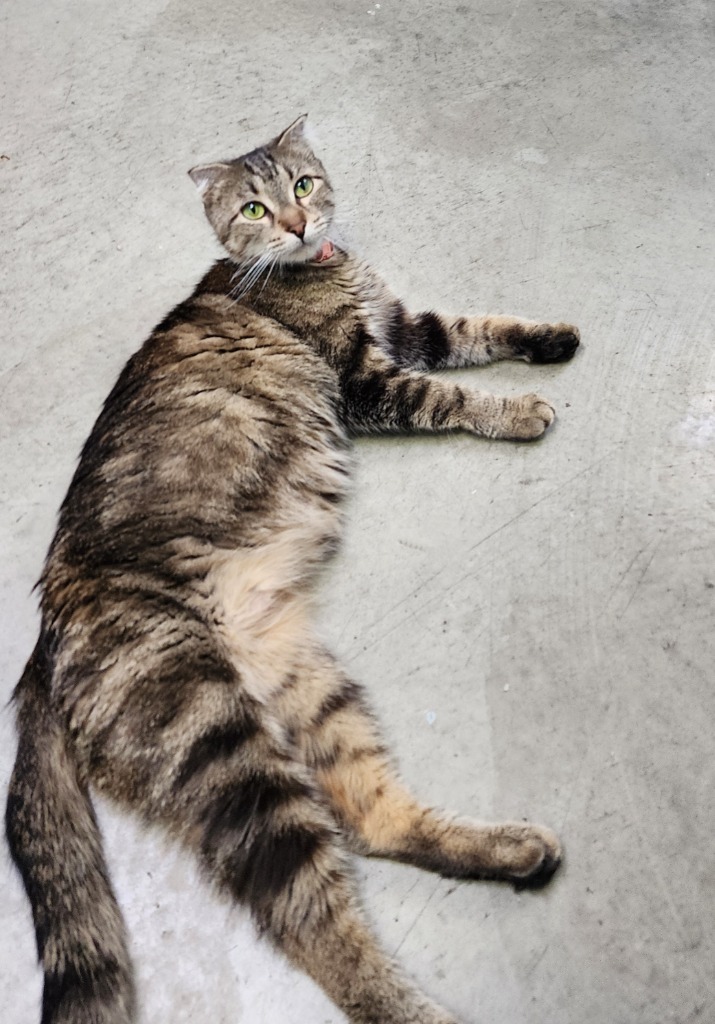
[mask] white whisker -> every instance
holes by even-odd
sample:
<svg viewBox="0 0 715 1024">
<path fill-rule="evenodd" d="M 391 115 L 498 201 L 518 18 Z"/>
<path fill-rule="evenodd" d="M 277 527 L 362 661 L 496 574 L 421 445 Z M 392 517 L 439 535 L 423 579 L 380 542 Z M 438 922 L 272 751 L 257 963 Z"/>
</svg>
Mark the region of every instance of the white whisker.
<svg viewBox="0 0 715 1024">
<path fill-rule="evenodd" d="M 262 293 L 269 281 L 272 273 L 274 269 L 278 262 L 278 258 L 276 256 L 271 262 L 268 269 L 268 272 L 261 288 L 260 294 Z"/>
<path fill-rule="evenodd" d="M 258 282 L 263 274 L 268 269 L 268 277 L 277 258 L 270 252 L 264 252 L 240 269 L 243 273 L 235 288 L 230 289 L 229 296 L 234 302 L 239 302 Z"/>
</svg>

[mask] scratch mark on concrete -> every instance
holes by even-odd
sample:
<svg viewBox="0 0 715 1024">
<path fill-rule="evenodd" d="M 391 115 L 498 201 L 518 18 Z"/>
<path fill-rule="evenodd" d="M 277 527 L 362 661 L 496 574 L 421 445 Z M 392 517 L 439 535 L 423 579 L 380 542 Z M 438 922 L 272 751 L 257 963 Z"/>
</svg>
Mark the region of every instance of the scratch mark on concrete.
<svg viewBox="0 0 715 1024">
<path fill-rule="evenodd" d="M 611 455 L 610 450 L 601 457 L 571 476 L 521 511 L 484 536 L 466 551 L 470 554 L 485 543 L 531 512 L 535 508 L 542 504 L 574 481 L 597 467 Z"/>
<path fill-rule="evenodd" d="M 393 952 L 393 955 L 397 955 L 409 936 L 416 926 L 423 915 L 427 907 L 435 895 L 441 884 L 441 879 L 438 880 L 433 889 L 414 919 L 396 948 Z"/>
<path fill-rule="evenodd" d="M 544 947 L 540 953 L 537 957 L 532 966 L 528 968 L 527 973 L 530 977 L 536 970 L 539 965 L 543 959 L 549 947 L 547 943 Z"/>
<path fill-rule="evenodd" d="M 464 551 L 465 558 L 513 524 L 518 521 L 576 480 L 595 469 L 613 454 L 609 451 L 565 480 L 528 506 L 501 524 Z M 433 572 L 423 577 L 416 587 L 390 607 L 380 619 L 374 621 L 366 628 L 365 633 L 370 632 L 390 618 L 401 608 L 419 593 L 432 584 L 445 572 L 445 567 L 441 566 Z M 363 652 L 373 647 L 392 633 L 409 618 L 439 599 L 439 594 L 430 597 L 416 609 L 412 609 L 409 613 L 376 633 L 370 643 L 360 648 Z M 474 574 L 471 570 L 449 582 L 452 589 Z"/>
<path fill-rule="evenodd" d="M 637 580 L 630 597 L 621 614 L 625 614 L 635 598 L 638 591 L 663 540 L 663 536 L 661 536 L 656 543 L 646 563 Z"/>
<path fill-rule="evenodd" d="M 646 549 L 645 547 L 640 547 L 635 554 L 619 577 L 613 589 L 606 602 L 606 606 L 610 605 L 611 602 L 618 591 L 623 581 L 629 573 L 639 557 L 641 556 Z"/>
</svg>

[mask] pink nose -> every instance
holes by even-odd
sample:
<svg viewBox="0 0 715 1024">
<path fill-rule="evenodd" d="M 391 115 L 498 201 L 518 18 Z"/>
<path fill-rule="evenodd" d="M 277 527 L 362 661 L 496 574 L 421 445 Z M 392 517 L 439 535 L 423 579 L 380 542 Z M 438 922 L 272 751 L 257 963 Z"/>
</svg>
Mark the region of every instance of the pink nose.
<svg viewBox="0 0 715 1024">
<path fill-rule="evenodd" d="M 286 230 L 294 234 L 302 240 L 305 232 L 305 222 L 301 221 L 298 221 L 286 224 Z"/>
</svg>

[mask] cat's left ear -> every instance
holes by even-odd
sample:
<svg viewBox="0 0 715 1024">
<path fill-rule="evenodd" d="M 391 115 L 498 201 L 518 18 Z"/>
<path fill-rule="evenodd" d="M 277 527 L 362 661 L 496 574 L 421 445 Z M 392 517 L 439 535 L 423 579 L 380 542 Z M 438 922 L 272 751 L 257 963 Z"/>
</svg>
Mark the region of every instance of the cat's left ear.
<svg viewBox="0 0 715 1024">
<path fill-rule="evenodd" d="M 308 115 L 306 113 L 301 115 L 284 130 L 275 140 L 275 145 L 280 146 L 284 144 L 289 140 L 296 141 L 304 137 L 304 130 Z"/>
<path fill-rule="evenodd" d="M 188 173 L 202 196 L 204 196 L 209 188 L 221 180 L 225 175 L 228 169 L 228 165 L 224 163 L 211 163 L 213 164 L 199 165 L 191 169 Z"/>
</svg>

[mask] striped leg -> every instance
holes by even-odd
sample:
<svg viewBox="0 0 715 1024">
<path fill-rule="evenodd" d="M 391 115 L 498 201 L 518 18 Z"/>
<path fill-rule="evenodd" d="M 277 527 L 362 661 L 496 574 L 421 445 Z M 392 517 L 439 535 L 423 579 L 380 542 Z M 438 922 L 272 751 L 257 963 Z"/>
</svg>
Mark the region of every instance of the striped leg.
<svg viewBox="0 0 715 1024">
<path fill-rule="evenodd" d="M 380 948 L 364 920 L 342 844 L 332 815 L 320 797 L 306 768 L 287 757 L 267 734 L 259 734 L 252 742 L 254 749 L 250 758 L 238 756 L 229 770 L 221 764 L 223 779 L 219 780 L 215 762 L 205 763 L 200 773 L 204 776 L 193 824 L 195 830 L 192 844 L 212 879 L 235 900 L 249 905 L 260 928 L 295 965 L 308 973 L 355 1024 L 456 1024 L 454 1019 L 424 998 Z M 184 784 L 191 793 L 193 785 L 187 776 Z"/>
<path fill-rule="evenodd" d="M 579 330 L 572 325 L 564 323 L 540 323 L 516 317 L 499 315 L 459 317 L 449 317 L 436 314 L 425 314 L 415 319 L 434 331 L 443 330 L 448 338 L 443 357 L 439 363 L 426 369 L 485 365 L 498 360 L 523 360 L 536 363 L 565 362 L 573 356 L 580 341 Z"/>
<path fill-rule="evenodd" d="M 366 708 L 359 688 L 342 674 L 325 656 L 317 672 L 322 678 L 323 699 L 306 734 L 305 757 L 314 770 L 319 784 L 358 852 L 404 861 L 449 876 L 468 878 L 496 878 L 533 886 L 546 882 L 560 864 L 561 852 L 557 837 L 548 828 L 524 823 L 485 824 L 462 818 L 454 818 L 419 804 L 394 775 L 374 718 Z M 325 680 L 326 673 L 332 672 L 332 687 L 328 689 Z"/>
<path fill-rule="evenodd" d="M 147 819 L 161 822 L 196 854 L 207 876 L 221 891 L 250 908 L 259 928 L 299 967 L 309 973 L 355 1024 L 456 1024 L 453 1018 L 426 999 L 383 952 L 365 924 L 337 824 L 309 769 L 294 758 L 282 731 L 243 687 L 239 675 L 209 631 L 195 620 L 182 626 L 174 613 L 166 624 L 176 639 L 171 648 L 155 644 L 163 624 L 155 620 L 144 650 L 134 642 L 131 664 L 117 665 L 116 684 L 121 670 L 132 675 L 122 694 L 117 692 L 105 719 L 100 693 L 85 719 L 85 734 L 94 733 L 85 755 L 97 785 L 107 793 L 138 808 Z M 148 706 L 156 710 L 152 717 L 145 714 Z"/>
<path fill-rule="evenodd" d="M 386 334 L 386 345 L 393 359 L 401 366 L 430 371 L 447 368 L 485 365 L 500 360 L 523 360 L 536 363 L 560 362 L 571 358 L 579 345 L 580 335 L 577 328 L 567 323 L 541 323 L 517 317 L 500 315 L 476 316 L 451 316 L 430 312 L 411 316 L 398 304 Z"/>
<path fill-rule="evenodd" d="M 461 429 L 484 437 L 520 440 L 530 440 L 541 436 L 554 419 L 554 409 L 548 400 L 534 393 L 513 397 L 501 397 L 467 388 L 455 382 L 400 366 L 375 345 L 367 343 L 358 357 L 344 370 L 341 380 L 345 418 L 350 429 L 357 433 L 392 431 L 419 431 L 440 432 Z"/>
</svg>

